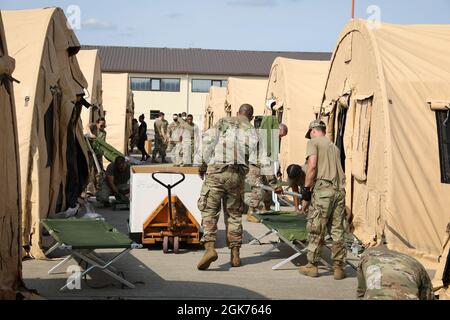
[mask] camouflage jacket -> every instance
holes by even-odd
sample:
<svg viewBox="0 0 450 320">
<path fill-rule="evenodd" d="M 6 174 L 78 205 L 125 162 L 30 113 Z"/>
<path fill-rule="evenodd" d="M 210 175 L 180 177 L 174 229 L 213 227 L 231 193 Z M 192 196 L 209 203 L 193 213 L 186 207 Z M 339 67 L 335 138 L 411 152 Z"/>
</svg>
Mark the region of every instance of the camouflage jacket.
<svg viewBox="0 0 450 320">
<path fill-rule="evenodd" d="M 358 282 L 357 297 L 362 299 L 377 300 L 434 300 L 431 282 L 429 276 L 423 266 L 416 260 L 410 256 L 383 248 L 372 248 L 366 250 L 362 256 L 358 269 L 357 276 Z"/>
<path fill-rule="evenodd" d="M 180 121 L 175 122 L 174 120 L 168 127 L 168 134 L 172 142 L 178 142 L 180 141 L 180 137 L 182 133 L 181 125 Z"/>
<path fill-rule="evenodd" d="M 215 173 L 222 172 L 231 165 L 239 165 L 243 173 L 247 174 L 249 164 L 257 162 L 257 151 L 258 137 L 254 128 L 246 117 L 239 116 L 237 117 L 226 117 L 221 119 L 211 128 L 205 132 L 199 149 L 201 152 L 196 155 L 196 162 L 201 164 L 200 170 L 210 173 Z"/>
</svg>

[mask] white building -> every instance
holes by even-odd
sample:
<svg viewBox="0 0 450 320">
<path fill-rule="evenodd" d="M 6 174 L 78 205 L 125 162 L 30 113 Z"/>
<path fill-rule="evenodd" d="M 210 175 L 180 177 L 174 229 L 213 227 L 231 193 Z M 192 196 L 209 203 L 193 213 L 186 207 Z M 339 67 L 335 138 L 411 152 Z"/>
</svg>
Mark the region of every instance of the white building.
<svg viewBox="0 0 450 320">
<path fill-rule="evenodd" d="M 153 120 L 160 111 L 166 113 L 166 118 L 170 121 L 172 114 L 186 112 L 193 115 L 196 123 L 202 127 L 204 109 L 206 96 L 211 86 L 227 87 L 227 77 L 259 78 L 267 78 L 273 61 L 277 56 L 306 60 L 330 60 L 331 53 L 279 52 L 222 50 L 196 49 L 146 48 L 131 47 L 85 46 L 85 49 L 98 49 L 102 58 L 102 73 L 128 73 L 130 78 L 130 85 L 134 95 L 135 109 L 135 117 L 144 114 L 148 120 Z"/>
</svg>

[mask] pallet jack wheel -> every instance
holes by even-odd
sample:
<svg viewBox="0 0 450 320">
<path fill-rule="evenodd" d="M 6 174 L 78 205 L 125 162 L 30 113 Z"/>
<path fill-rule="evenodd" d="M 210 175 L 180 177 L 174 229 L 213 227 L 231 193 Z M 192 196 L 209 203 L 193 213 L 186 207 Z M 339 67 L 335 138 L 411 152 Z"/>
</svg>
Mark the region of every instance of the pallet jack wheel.
<svg viewBox="0 0 450 320">
<path fill-rule="evenodd" d="M 163 251 L 164 253 L 168 253 L 169 249 L 169 238 L 168 236 L 164 236 L 163 241 Z"/>
<path fill-rule="evenodd" d="M 175 254 L 178 254 L 179 252 L 179 237 L 177 236 L 173 238 L 173 250 Z"/>
</svg>

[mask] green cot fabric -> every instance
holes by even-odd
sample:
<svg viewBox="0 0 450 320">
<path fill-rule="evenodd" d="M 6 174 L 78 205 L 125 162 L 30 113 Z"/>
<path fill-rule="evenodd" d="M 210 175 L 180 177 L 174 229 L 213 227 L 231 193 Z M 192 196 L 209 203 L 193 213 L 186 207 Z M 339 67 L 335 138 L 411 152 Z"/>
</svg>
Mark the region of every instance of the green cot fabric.
<svg viewBox="0 0 450 320">
<path fill-rule="evenodd" d="M 126 248 L 130 248 L 133 242 L 129 237 L 121 233 L 103 220 L 81 219 L 46 219 L 41 221 L 42 224 L 58 242 L 70 246 L 74 249 L 105 249 Z"/>
<path fill-rule="evenodd" d="M 308 240 L 308 233 L 306 227 L 307 221 L 305 216 L 290 212 L 279 212 L 275 214 L 257 214 L 256 217 L 261 220 L 262 223 L 270 229 L 273 229 L 279 232 L 282 236 L 290 241 L 294 241 L 294 240 L 302 242 Z"/>
<path fill-rule="evenodd" d="M 119 151 L 109 144 L 102 140 L 98 139 L 90 139 L 91 144 L 94 149 L 97 149 L 102 151 L 104 156 L 109 162 L 114 163 L 115 159 L 119 156 L 125 157 L 125 155 Z"/>
<path fill-rule="evenodd" d="M 279 128 L 279 124 L 278 120 L 276 116 L 264 116 L 261 123 L 260 129 L 268 130 L 267 135 L 266 145 L 267 151 L 267 155 L 272 158 L 274 158 L 270 160 L 274 161 L 278 159 L 276 159 L 278 155 L 279 154 L 276 154 L 272 155 L 272 147 L 273 143 L 272 138 L 272 130 L 276 130 Z"/>
</svg>

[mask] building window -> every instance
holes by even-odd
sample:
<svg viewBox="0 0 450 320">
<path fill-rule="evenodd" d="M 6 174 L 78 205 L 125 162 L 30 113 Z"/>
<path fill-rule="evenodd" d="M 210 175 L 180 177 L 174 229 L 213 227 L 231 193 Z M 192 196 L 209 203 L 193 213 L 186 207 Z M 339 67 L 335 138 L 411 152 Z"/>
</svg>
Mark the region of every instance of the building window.
<svg viewBox="0 0 450 320">
<path fill-rule="evenodd" d="M 437 127 L 438 131 L 439 155 L 440 159 L 441 179 L 441 183 L 450 184 L 450 128 L 449 111 L 445 110 L 436 110 Z"/>
<path fill-rule="evenodd" d="M 192 82 L 192 92 L 199 93 L 208 93 L 209 90 L 211 86 L 224 87 L 227 85 L 227 80 L 219 80 L 199 79 L 193 79 Z"/>
<path fill-rule="evenodd" d="M 212 80 L 211 84 L 212 86 L 221 87 L 222 85 L 222 81 L 220 80 Z"/>
<path fill-rule="evenodd" d="M 159 116 L 160 110 L 150 110 L 150 120 L 154 120 L 158 118 Z"/>
<path fill-rule="evenodd" d="M 180 92 L 180 79 L 161 79 L 161 91 L 172 92 Z"/>
<path fill-rule="evenodd" d="M 134 91 L 150 91 L 150 83 L 151 79 L 147 78 L 137 78 L 133 77 L 132 79 L 131 77 L 131 90 Z"/>
<path fill-rule="evenodd" d="M 151 91 L 160 91 L 161 89 L 161 79 L 151 79 Z"/>
<path fill-rule="evenodd" d="M 153 91 L 176 92 L 180 92 L 180 79 L 172 78 L 174 79 L 166 78 L 168 79 L 153 78 L 149 78 L 131 77 L 131 91 Z"/>
</svg>

